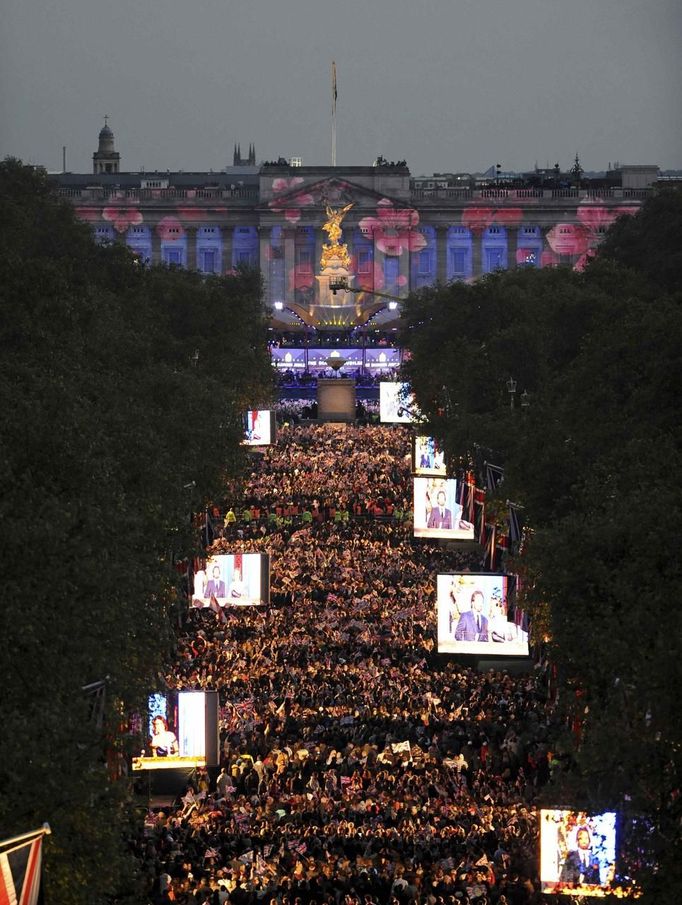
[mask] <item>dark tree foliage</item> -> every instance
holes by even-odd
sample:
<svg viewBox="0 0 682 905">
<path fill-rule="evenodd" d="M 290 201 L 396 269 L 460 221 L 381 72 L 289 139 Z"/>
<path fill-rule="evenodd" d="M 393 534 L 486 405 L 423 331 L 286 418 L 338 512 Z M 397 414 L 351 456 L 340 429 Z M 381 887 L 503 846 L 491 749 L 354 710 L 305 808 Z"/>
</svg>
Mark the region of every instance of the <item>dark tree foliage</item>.
<svg viewBox="0 0 682 905">
<path fill-rule="evenodd" d="M 679 240 L 682 230 L 682 206 L 680 202 L 680 188 L 662 190 L 646 203 L 634 216 L 619 218 L 610 230 L 600 248 L 600 257 L 614 262 L 637 273 L 644 275 L 651 285 L 667 292 L 679 291 L 682 271 L 682 245 Z"/>
<path fill-rule="evenodd" d="M 196 273 L 139 266 L 124 246 L 99 247 L 70 209 L 52 196 L 44 175 L 11 159 L 0 165 L 0 405 L 2 410 L 0 493 L 3 605 L 0 609 L 2 716 L 0 743 L 0 838 L 50 823 L 53 831 L 46 848 L 45 880 L 53 903 L 138 900 L 133 864 L 126 859 L 121 839 L 130 809 L 127 783 L 113 780 L 111 767 L 124 748 L 126 716 L 155 688 L 171 648 L 170 624 L 182 602 L 176 589 L 175 560 L 195 551 L 190 513 L 206 505 L 242 467 L 241 412 L 250 405 L 269 402 L 273 391 L 259 273 L 244 272 L 232 277 L 203 279 Z M 101 729 L 93 722 L 83 686 L 106 679 L 106 701 Z"/>
<path fill-rule="evenodd" d="M 421 408 L 454 457 L 466 464 L 488 459 L 506 469 L 501 495 L 522 505 L 525 524 L 531 529 L 525 554 L 510 566 L 523 574 L 537 642 L 545 635 L 560 681 L 559 703 L 575 731 L 559 742 L 574 755 L 578 770 L 561 776 L 549 793 L 555 802 L 574 801 L 578 807 L 614 807 L 632 819 L 627 839 L 632 865 L 648 901 L 677 902 L 682 888 L 682 774 L 682 706 L 678 688 L 682 685 L 679 529 L 682 519 L 682 303 L 679 240 L 682 211 L 681 192 L 665 192 L 648 201 L 636 216 L 618 220 L 595 260 L 582 275 L 563 269 L 514 271 L 485 278 L 474 286 L 456 284 L 422 291 L 408 301 L 402 341 L 413 355 L 404 368 Z M 510 375 L 518 382 L 514 409 L 506 386 Z M 529 406 L 519 405 L 524 390 Z"/>
</svg>

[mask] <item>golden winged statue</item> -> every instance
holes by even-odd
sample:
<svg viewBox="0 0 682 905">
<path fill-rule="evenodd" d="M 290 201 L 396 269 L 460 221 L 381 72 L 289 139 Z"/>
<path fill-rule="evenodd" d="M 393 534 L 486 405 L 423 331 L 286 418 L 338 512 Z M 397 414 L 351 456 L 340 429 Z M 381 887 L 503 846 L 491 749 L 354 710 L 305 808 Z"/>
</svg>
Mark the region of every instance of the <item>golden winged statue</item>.
<svg viewBox="0 0 682 905">
<path fill-rule="evenodd" d="M 354 203 L 349 203 L 343 208 L 336 210 L 332 209 L 328 204 L 326 207 L 327 221 L 323 224 L 322 229 L 328 234 L 331 245 L 334 246 L 338 245 L 342 234 L 342 230 L 340 225 L 343 219 L 348 212 L 354 205 Z"/>
</svg>

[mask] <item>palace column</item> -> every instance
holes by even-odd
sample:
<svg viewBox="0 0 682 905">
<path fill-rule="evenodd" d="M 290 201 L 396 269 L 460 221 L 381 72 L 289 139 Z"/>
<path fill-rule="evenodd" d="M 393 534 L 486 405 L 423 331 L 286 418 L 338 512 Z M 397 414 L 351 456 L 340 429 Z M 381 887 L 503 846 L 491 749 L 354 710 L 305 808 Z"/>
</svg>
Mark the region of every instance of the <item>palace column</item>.
<svg viewBox="0 0 682 905">
<path fill-rule="evenodd" d="M 436 231 L 436 281 L 444 286 L 447 282 L 447 250 L 448 226 L 444 224 L 440 224 L 435 227 Z"/>
<path fill-rule="evenodd" d="M 322 253 L 322 248 L 326 238 L 319 224 L 314 224 L 313 228 L 314 230 L 314 255 L 315 257 L 313 267 L 314 274 L 318 273 L 320 269 L 320 264 Z"/>
<path fill-rule="evenodd" d="M 161 241 L 158 229 L 158 223 L 152 225 L 151 230 L 151 265 L 157 265 L 161 263 Z"/>
<path fill-rule="evenodd" d="M 401 298 L 409 294 L 410 286 L 411 266 L 412 252 L 409 246 L 409 239 L 405 250 L 407 253 L 401 254 L 398 259 L 399 265 L 398 279 L 399 279 L 397 294 Z"/>
<path fill-rule="evenodd" d="M 507 268 L 512 269 L 516 268 L 517 264 L 516 258 L 518 245 L 518 227 L 507 227 Z"/>
<path fill-rule="evenodd" d="M 285 296 L 291 301 L 296 301 L 295 295 L 296 285 L 295 262 L 295 241 L 296 231 L 295 227 L 287 226 L 282 228 L 284 243 L 284 274 Z"/>
<path fill-rule="evenodd" d="M 186 269 L 191 270 L 197 270 L 197 226 L 185 226 L 187 254 Z"/>
<path fill-rule="evenodd" d="M 378 248 L 377 241 L 378 234 L 382 234 L 376 230 L 372 229 L 372 242 L 373 254 L 371 280 L 370 282 L 372 291 L 373 290 L 377 289 L 376 282 L 376 273 L 377 267 L 382 275 L 382 281 L 383 283 L 384 263 L 384 253 Z"/>
<path fill-rule="evenodd" d="M 472 276 L 474 280 L 482 275 L 482 242 L 483 232 L 480 230 L 472 231 Z"/>
<path fill-rule="evenodd" d="M 355 224 L 347 223 L 344 227 L 341 242 L 347 245 L 348 253 L 352 258 L 353 254 L 353 237 L 355 228 Z"/>
<path fill-rule="evenodd" d="M 233 255 L 233 234 L 234 226 L 226 224 L 220 227 L 222 246 L 222 253 L 221 264 L 223 273 L 231 270 L 233 265 L 232 259 Z"/>
<path fill-rule="evenodd" d="M 264 297 L 268 305 L 271 304 L 270 289 L 270 269 L 271 247 L 271 226 L 258 226 L 259 242 L 259 265 L 263 281 Z"/>
<path fill-rule="evenodd" d="M 541 225 L 542 246 L 541 253 L 541 259 L 538 263 L 538 267 L 542 267 L 542 253 L 547 252 L 551 254 L 553 253 L 547 237 L 550 232 L 554 227 L 553 223 Z"/>
</svg>

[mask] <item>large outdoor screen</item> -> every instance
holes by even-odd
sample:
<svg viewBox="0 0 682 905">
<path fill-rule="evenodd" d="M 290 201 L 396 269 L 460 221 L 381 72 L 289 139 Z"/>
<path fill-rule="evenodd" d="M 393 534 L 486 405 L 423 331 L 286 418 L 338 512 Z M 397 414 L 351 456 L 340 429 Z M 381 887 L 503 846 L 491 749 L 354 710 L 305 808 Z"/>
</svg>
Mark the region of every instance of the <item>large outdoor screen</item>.
<svg viewBox="0 0 682 905">
<path fill-rule="evenodd" d="M 303 372 L 307 370 L 316 375 L 325 372 L 329 368 L 328 359 L 334 353 L 345 358 L 343 370 L 347 372 L 351 371 L 364 371 L 375 374 L 397 369 L 401 362 L 401 350 L 394 347 L 345 347 L 341 350 L 317 347 L 311 348 L 285 346 L 285 347 L 271 347 L 271 356 L 274 366 L 281 371 Z"/>
<path fill-rule="evenodd" d="M 501 574 L 477 573 L 437 574 L 437 649 L 439 653 L 515 656 L 529 656 L 528 633 L 523 616 L 520 612 L 511 613 L 508 598 L 509 583 L 507 576 Z"/>
<path fill-rule="evenodd" d="M 427 476 L 446 477 L 447 471 L 445 453 L 437 439 L 433 437 L 418 434 L 413 437 L 413 474 L 420 476 Z"/>
<path fill-rule="evenodd" d="M 217 692 L 201 690 L 151 694 L 148 700 L 148 718 L 146 743 L 139 757 L 133 758 L 132 766 L 134 770 L 150 769 L 154 770 L 210 764 L 217 761 L 217 711 L 218 703 Z"/>
<path fill-rule="evenodd" d="M 197 608 L 206 608 L 211 606 L 212 600 L 221 607 L 230 606 L 248 606 L 269 603 L 269 575 L 270 561 L 269 554 L 255 553 L 217 554 L 207 560 L 205 568 L 194 572 L 193 584 L 192 605 Z"/>
<path fill-rule="evenodd" d="M 380 393 L 380 422 L 385 423 L 411 423 L 421 420 L 421 414 L 418 409 L 409 388 L 409 384 L 402 382 L 381 381 L 379 385 Z"/>
<path fill-rule="evenodd" d="M 615 889 L 616 856 L 616 814 L 612 812 L 595 814 L 563 809 L 540 809 L 540 869 L 541 889 L 542 893 L 581 896 L 605 896 Z"/>
<path fill-rule="evenodd" d="M 248 410 L 244 416 L 244 437 L 242 441 L 243 445 L 254 446 L 262 446 L 271 445 L 275 439 L 275 427 L 276 423 L 274 410 Z"/>
<path fill-rule="evenodd" d="M 437 477 L 414 477 L 414 537 L 439 538 L 457 540 L 474 540 L 474 525 L 463 518 L 463 506 L 457 502 L 457 480 Z"/>
</svg>

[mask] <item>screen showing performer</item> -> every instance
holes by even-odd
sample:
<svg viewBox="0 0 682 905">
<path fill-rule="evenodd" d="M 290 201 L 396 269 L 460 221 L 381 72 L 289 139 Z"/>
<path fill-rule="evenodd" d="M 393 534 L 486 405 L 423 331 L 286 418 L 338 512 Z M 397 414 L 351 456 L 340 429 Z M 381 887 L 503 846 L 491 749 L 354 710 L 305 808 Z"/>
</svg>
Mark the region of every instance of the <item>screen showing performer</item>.
<svg viewBox="0 0 682 905">
<path fill-rule="evenodd" d="M 431 436 L 416 435 L 414 439 L 413 452 L 413 474 L 420 476 L 433 476 L 445 478 L 447 473 L 445 455 L 438 440 Z"/>
<path fill-rule="evenodd" d="M 152 729 L 149 744 L 151 751 L 153 757 L 165 757 L 177 755 L 179 751 L 178 743 L 176 735 L 168 728 L 168 724 L 164 716 L 156 715 L 152 721 Z"/>
<path fill-rule="evenodd" d="M 421 415 L 407 383 L 401 382 L 382 381 L 379 385 L 380 395 L 380 422 L 385 423 L 411 423 L 421 420 Z"/>
<path fill-rule="evenodd" d="M 455 479 L 416 477 L 414 481 L 414 537 L 442 538 L 456 540 L 474 540 L 474 525 L 463 518 L 463 507 L 457 500 L 457 483 Z"/>
<path fill-rule="evenodd" d="M 541 877 L 541 888 L 543 893 L 582 896 L 604 896 L 613 889 L 615 882 L 616 856 L 616 830 L 617 824 L 615 811 L 597 814 L 561 809 L 542 809 L 540 813 Z"/>
<path fill-rule="evenodd" d="M 270 559 L 268 554 L 254 553 L 217 554 L 207 560 L 204 568 L 196 569 L 193 578 L 192 606 L 199 608 L 235 606 L 252 606 L 269 602 L 269 569 Z"/>
<path fill-rule="evenodd" d="M 244 416 L 244 436 L 242 444 L 252 446 L 262 446 L 271 445 L 274 441 L 275 430 L 274 425 L 275 423 L 274 412 L 270 410 L 248 410 Z"/>
<path fill-rule="evenodd" d="M 455 573 L 437 575 L 437 652 L 446 653 L 515 656 L 529 656 L 528 632 L 525 616 L 521 611 L 511 609 L 508 597 L 509 580 L 506 575 L 485 573 Z"/>
</svg>

